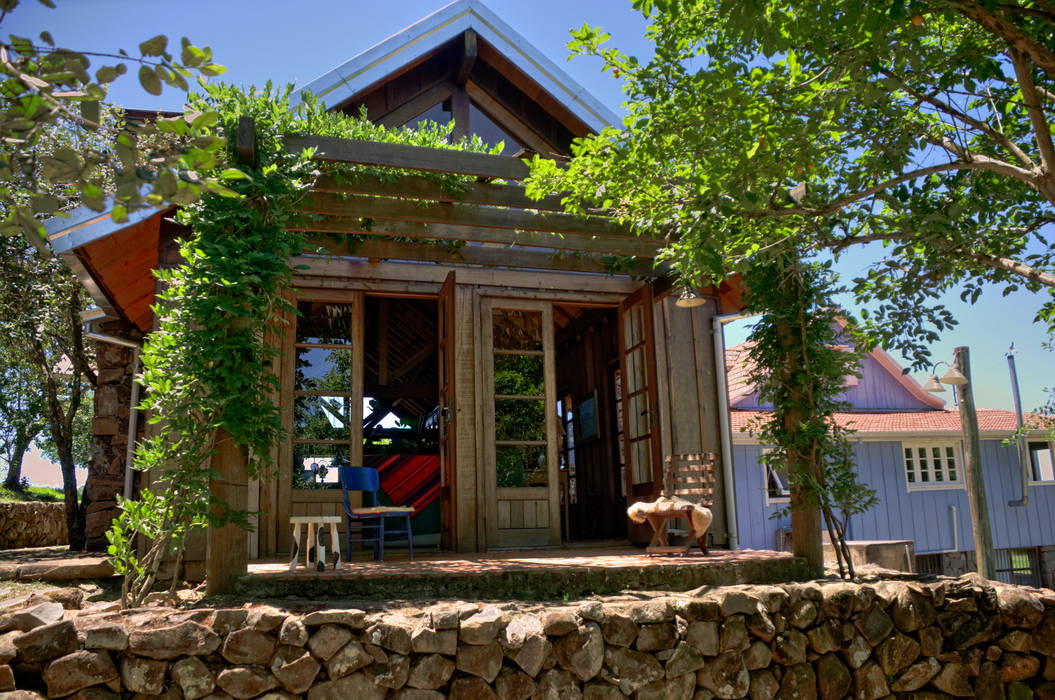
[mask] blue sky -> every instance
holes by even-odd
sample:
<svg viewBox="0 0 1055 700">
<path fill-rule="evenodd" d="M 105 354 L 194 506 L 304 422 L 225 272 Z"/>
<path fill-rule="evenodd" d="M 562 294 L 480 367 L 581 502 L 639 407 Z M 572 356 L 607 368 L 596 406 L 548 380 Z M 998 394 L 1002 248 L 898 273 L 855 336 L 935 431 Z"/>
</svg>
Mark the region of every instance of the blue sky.
<svg viewBox="0 0 1055 700">
<path fill-rule="evenodd" d="M 136 56 L 138 43 L 157 34 L 166 34 L 175 48 L 183 35 L 196 44 L 212 46 L 215 60 L 229 68 L 222 80 L 245 85 L 267 82 L 304 84 L 338 64 L 443 6 L 443 0 L 394 0 L 384 2 L 301 0 L 295 3 L 266 0 L 184 0 L 178 3 L 138 0 L 56 0 L 59 10 L 50 10 L 31 0 L 27 0 L 5 20 L 0 32 L 34 37 L 43 29 L 49 30 L 59 44 L 80 50 L 113 51 L 121 47 Z M 954 346 L 970 346 L 976 403 L 981 407 L 1012 408 L 1012 402 L 1005 353 L 1012 340 L 1015 344 L 1024 406 L 1028 409 L 1043 404 L 1045 387 L 1055 386 L 1055 355 L 1041 348 L 1047 334 L 1032 323 L 1039 299 L 1024 291 L 1004 298 L 995 289 L 973 306 L 962 304 L 954 294 L 946 302 L 961 324 L 933 347 L 935 360 L 950 360 Z M 487 6 L 617 113 L 622 113 L 620 82 L 600 72 L 597 61 L 581 58 L 566 62 L 568 31 L 585 23 L 600 25 L 612 34 L 612 44 L 643 59 L 651 53 L 644 36 L 645 23 L 626 0 L 486 0 Z M 178 109 L 184 101 L 181 94 L 168 88 L 158 99 L 140 90 L 134 76 L 124 76 L 113 87 L 111 99 L 129 108 Z M 845 254 L 838 269 L 847 277 L 859 273 L 867 260 L 867 254 Z M 741 324 L 729 330 L 729 345 L 742 340 L 746 333 Z"/>
</svg>

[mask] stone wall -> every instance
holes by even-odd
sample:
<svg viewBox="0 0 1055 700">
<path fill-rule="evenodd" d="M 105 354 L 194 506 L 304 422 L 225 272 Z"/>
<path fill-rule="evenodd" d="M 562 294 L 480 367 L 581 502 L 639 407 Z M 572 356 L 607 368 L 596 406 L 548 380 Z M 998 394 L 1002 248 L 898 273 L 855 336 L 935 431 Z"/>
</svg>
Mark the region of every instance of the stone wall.
<svg viewBox="0 0 1055 700">
<path fill-rule="evenodd" d="M 564 606 L 524 606 L 447 603 L 403 613 L 334 609 L 299 614 L 252 604 L 234 609 L 166 611 L 144 609 L 126 612 L 64 611 L 56 603 L 44 603 L 1 619 L 0 652 L 0 690 L 40 691 L 50 697 L 103 698 L 160 695 L 172 698 L 280 698 L 306 694 L 308 698 L 494 698 L 740 698 L 880 698 L 892 694 L 905 697 L 1055 698 L 1055 591 L 992 585 L 973 576 L 927 583 L 882 582 L 866 585 L 834 582 L 768 586 L 736 586 L 671 597 L 605 599 Z"/>
<path fill-rule="evenodd" d="M 65 505 L 61 503 L 31 502 L 0 502 L 0 550 L 46 546 L 63 545 L 68 543 L 65 516 Z"/>
<path fill-rule="evenodd" d="M 133 349 L 100 341 L 97 345 L 98 371 L 98 385 L 94 395 L 94 413 L 88 470 L 84 493 L 86 547 L 89 551 L 106 549 L 105 534 L 117 513 L 116 496 L 123 491 L 133 374 Z"/>
</svg>

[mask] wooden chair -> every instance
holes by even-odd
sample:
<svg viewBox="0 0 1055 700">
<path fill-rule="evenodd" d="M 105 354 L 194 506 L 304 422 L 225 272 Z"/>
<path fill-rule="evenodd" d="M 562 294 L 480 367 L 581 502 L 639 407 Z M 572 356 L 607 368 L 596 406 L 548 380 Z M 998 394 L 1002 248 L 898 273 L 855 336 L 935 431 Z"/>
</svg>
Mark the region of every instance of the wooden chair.
<svg viewBox="0 0 1055 700">
<path fill-rule="evenodd" d="M 715 473 L 716 457 L 714 453 L 667 456 L 664 469 L 662 498 L 679 499 L 710 508 L 713 504 L 716 479 Z M 693 508 L 672 508 L 648 514 L 648 521 L 653 530 L 653 537 L 645 551 L 649 554 L 687 554 L 695 540 L 704 555 L 708 553 L 707 530 L 697 531 L 692 516 Z M 669 546 L 667 537 L 671 534 L 685 534 L 684 546 Z M 688 529 L 671 530 L 670 523 L 676 519 L 684 519 Z"/>
<path fill-rule="evenodd" d="M 353 531 L 359 535 L 359 543 L 373 543 L 375 561 L 383 561 L 385 539 L 387 535 L 407 535 L 409 558 L 413 559 L 413 538 L 410 520 L 415 508 L 408 506 L 380 506 L 380 479 L 376 469 L 367 467 L 339 466 L 338 471 L 343 493 L 343 502 L 346 519 L 346 551 L 350 553 L 354 522 L 359 526 Z M 352 508 L 349 501 L 349 491 L 361 491 L 364 495 L 364 506 Z M 404 529 L 392 529 L 385 526 L 389 518 L 402 518 L 404 522 Z"/>
</svg>

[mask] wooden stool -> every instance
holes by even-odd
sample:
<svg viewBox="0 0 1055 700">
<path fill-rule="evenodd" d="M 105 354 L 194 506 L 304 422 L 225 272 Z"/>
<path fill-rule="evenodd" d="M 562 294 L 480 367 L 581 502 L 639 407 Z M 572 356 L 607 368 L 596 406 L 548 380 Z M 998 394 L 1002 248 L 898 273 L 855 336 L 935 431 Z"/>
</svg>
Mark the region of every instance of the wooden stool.
<svg viewBox="0 0 1055 700">
<path fill-rule="evenodd" d="M 289 568 L 289 572 L 295 572 L 297 560 L 301 547 L 300 533 L 302 524 L 307 524 L 307 546 L 305 550 L 305 566 L 310 570 L 312 566 L 312 557 L 315 561 L 314 568 L 318 571 L 323 571 L 325 567 L 324 557 L 320 557 L 320 547 L 319 538 L 325 525 L 329 523 L 333 550 L 335 555 L 334 569 L 339 570 L 343 564 L 341 554 L 337 526 L 341 521 L 341 516 L 291 516 L 289 520 L 293 528 L 293 540 Z"/>
<path fill-rule="evenodd" d="M 646 554 L 687 554 L 691 548 L 694 541 L 698 544 L 704 556 L 708 553 L 706 537 L 707 532 L 697 533 L 693 522 L 692 515 L 694 509 L 691 507 L 681 508 L 647 514 L 647 520 L 653 531 L 652 539 L 646 549 Z M 688 532 L 683 546 L 669 546 L 667 539 L 667 527 L 670 521 L 676 518 L 684 518 L 688 523 Z"/>
</svg>

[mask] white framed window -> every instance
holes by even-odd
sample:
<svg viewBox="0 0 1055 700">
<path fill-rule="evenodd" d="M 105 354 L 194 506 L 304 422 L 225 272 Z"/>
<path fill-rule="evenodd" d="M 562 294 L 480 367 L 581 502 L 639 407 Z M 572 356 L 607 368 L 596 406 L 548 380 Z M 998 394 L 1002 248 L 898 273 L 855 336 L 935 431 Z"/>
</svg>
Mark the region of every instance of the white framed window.
<svg viewBox="0 0 1055 700">
<path fill-rule="evenodd" d="M 1055 459 L 1053 459 L 1053 452 L 1052 443 L 1044 441 L 1028 441 L 1027 446 L 1031 469 L 1031 483 L 1037 484 L 1044 483 L 1055 483 Z"/>
<path fill-rule="evenodd" d="M 907 487 L 909 491 L 916 490 L 942 488 L 963 488 L 961 448 L 958 442 L 914 441 L 901 443 Z"/>
<path fill-rule="evenodd" d="M 766 505 L 775 504 L 781 504 L 790 502 L 790 489 L 787 476 L 786 469 L 779 466 L 775 468 L 760 460 L 759 464 L 763 471 L 763 476 L 765 485 Z M 763 455 L 770 452 L 772 448 L 763 449 Z"/>
</svg>

